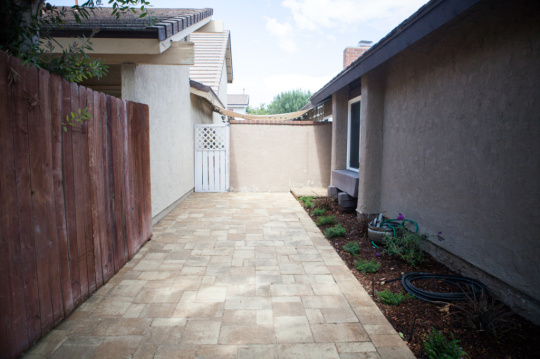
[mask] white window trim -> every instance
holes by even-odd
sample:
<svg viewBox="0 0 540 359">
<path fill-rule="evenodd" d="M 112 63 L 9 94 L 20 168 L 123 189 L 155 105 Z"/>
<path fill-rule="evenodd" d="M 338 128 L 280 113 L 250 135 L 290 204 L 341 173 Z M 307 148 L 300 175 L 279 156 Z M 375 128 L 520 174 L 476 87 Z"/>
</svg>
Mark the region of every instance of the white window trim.
<svg viewBox="0 0 540 359">
<path fill-rule="evenodd" d="M 325 117 L 324 116 L 323 121 L 329 120 L 329 118 L 331 123 L 332 121 L 332 115 L 330 115 Z"/>
<path fill-rule="evenodd" d="M 350 146 L 351 124 L 351 106 L 352 104 L 357 102 L 361 102 L 361 96 L 358 96 L 348 101 L 348 117 L 347 138 L 347 158 L 346 167 L 347 169 L 352 171 L 359 172 L 359 168 L 353 168 L 349 166 L 350 160 Z M 361 118 L 360 120 L 360 132 L 361 130 Z M 360 137 L 359 139 L 359 148 L 360 146 Z"/>
</svg>

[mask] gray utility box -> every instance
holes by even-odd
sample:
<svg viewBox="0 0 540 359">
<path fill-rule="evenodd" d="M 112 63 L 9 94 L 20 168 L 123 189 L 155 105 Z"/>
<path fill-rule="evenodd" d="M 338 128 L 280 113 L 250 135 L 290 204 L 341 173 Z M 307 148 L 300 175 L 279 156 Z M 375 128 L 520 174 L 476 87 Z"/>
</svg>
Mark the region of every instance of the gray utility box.
<svg viewBox="0 0 540 359">
<path fill-rule="evenodd" d="M 332 181 L 331 186 L 335 187 L 341 191 L 346 192 L 349 196 L 354 197 L 358 197 L 358 190 L 359 176 L 358 172 L 353 171 L 349 170 L 332 170 Z"/>
</svg>

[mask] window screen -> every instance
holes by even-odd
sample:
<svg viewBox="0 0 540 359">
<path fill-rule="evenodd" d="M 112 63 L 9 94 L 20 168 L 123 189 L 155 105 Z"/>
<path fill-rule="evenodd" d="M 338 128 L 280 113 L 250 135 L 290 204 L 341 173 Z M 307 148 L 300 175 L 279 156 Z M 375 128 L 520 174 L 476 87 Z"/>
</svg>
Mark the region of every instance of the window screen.
<svg viewBox="0 0 540 359">
<path fill-rule="evenodd" d="M 349 145 L 349 167 L 357 169 L 359 168 L 359 153 L 360 131 L 360 101 L 351 104 L 350 130 Z"/>
</svg>

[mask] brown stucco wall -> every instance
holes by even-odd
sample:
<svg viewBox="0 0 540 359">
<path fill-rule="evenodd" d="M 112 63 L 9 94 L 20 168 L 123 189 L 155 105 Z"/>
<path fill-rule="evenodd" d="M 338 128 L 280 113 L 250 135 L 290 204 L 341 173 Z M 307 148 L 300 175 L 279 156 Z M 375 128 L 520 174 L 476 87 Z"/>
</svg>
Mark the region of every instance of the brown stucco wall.
<svg viewBox="0 0 540 359">
<path fill-rule="evenodd" d="M 517 294 L 510 304 L 534 321 L 540 323 L 540 180 L 540 14 L 538 2 L 521 0 L 510 2 L 493 1 L 480 3 L 465 14 L 393 58 L 387 63 L 385 84 L 380 209 L 391 216 L 401 213 L 419 223 L 421 231 L 433 234 L 441 230 L 446 241 L 435 244 L 443 249 L 440 259 L 449 253 L 467 262 L 484 274 L 498 279 L 508 286 L 500 286 L 498 294 L 504 297 L 509 287 Z"/>
<path fill-rule="evenodd" d="M 327 187 L 330 182 L 330 155 L 332 128 L 330 123 L 314 125 L 280 125 L 258 124 L 231 124 L 230 137 L 230 191 L 243 192 L 288 192 L 290 188 L 303 187 Z"/>
</svg>

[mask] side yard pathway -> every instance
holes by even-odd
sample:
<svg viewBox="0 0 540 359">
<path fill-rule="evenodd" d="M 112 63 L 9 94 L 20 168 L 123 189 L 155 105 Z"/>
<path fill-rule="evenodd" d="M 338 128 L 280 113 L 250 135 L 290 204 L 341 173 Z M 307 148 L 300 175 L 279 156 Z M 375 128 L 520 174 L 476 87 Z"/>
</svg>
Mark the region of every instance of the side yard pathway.
<svg viewBox="0 0 540 359">
<path fill-rule="evenodd" d="M 97 358 L 101 359 L 128 358 L 140 359 L 201 358 L 410 358 L 414 356 L 303 209 L 291 194 L 196 193 L 192 195 L 154 228 L 154 236 L 126 266 L 70 316 L 29 350 L 24 358 Z"/>
</svg>

